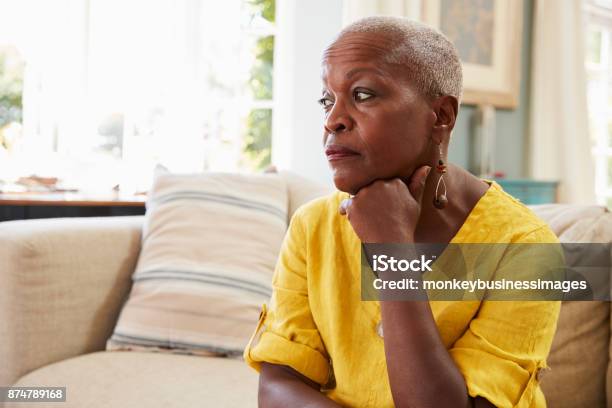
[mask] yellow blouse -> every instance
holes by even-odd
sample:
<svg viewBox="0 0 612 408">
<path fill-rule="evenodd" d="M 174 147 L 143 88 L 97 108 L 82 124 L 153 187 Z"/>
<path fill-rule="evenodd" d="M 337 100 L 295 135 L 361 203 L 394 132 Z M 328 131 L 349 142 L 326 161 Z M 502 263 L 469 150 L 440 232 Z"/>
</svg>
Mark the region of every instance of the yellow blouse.
<svg viewBox="0 0 612 408">
<path fill-rule="evenodd" d="M 327 396 L 344 406 L 357 407 L 393 407 L 393 402 L 388 379 L 383 340 L 377 333 L 377 326 L 381 319 L 379 301 L 361 301 L 360 265 L 360 242 L 347 219 L 338 213 L 339 204 L 348 194 L 337 192 L 304 205 L 294 214 L 284 241 L 273 279 L 273 293 L 269 307 L 263 306 L 258 325 L 244 353 L 246 363 L 259 371 L 261 361 L 289 366 L 317 383 L 329 385 L 324 390 Z M 558 301 L 430 301 L 432 312 L 443 342 L 465 379 L 470 396 L 485 398 L 498 407 L 545 407 L 546 403 L 538 383 L 540 370 L 546 367 L 546 360 L 556 328 L 560 305 Z M 551 230 L 527 208 L 492 182 L 491 186 L 473 209 L 451 243 L 544 243 L 559 242 Z"/>
</svg>

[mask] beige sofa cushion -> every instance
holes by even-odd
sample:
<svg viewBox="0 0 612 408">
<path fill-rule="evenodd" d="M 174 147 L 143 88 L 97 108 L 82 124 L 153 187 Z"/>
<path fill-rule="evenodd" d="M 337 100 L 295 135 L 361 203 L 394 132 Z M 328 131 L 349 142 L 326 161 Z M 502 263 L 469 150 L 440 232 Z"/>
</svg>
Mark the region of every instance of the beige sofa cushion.
<svg viewBox="0 0 612 408">
<path fill-rule="evenodd" d="M 45 365 L 81 354 L 102 350 L 114 327 L 122 302 L 130 291 L 130 278 L 136 263 L 141 241 L 142 217 L 138 217 L 64 218 L 0 222 L 0 386 L 11 384 L 24 374 Z"/>
<path fill-rule="evenodd" d="M 608 352 L 610 344 L 610 304 L 606 302 L 567 302 L 562 304 L 557 330 L 548 360 L 548 364 L 551 370 L 544 372 L 541 383 L 549 407 L 559 408 L 590 407 L 606 407 L 606 373 L 608 369 Z M 612 215 L 602 207 L 590 206 L 547 205 L 533 207 L 534 211 L 549 224 L 562 242 L 609 242 L 612 238 Z"/>
<path fill-rule="evenodd" d="M 66 386 L 67 403 L 33 403 L 38 408 L 84 408 L 143 408 L 228 407 L 257 407 L 258 374 L 241 361 L 236 359 L 213 357 L 197 357 L 158 353 L 118 352 L 97 352 L 56 363 L 37 370 L 20 379 L 15 386 Z M 24 403 L 6 404 L 6 408 L 24 408 Z"/>
<path fill-rule="evenodd" d="M 277 174 L 231 174 L 227 173 L 181 174 L 159 173 L 156 178 L 148 200 L 144 226 L 142 248 L 133 279 L 134 283 L 128 301 L 122 310 L 115 330 L 107 345 L 107 350 L 141 350 L 146 349 L 205 355 L 217 354 L 240 355 L 256 324 L 261 306 L 271 296 L 271 278 L 287 223 L 287 187 L 284 179 Z"/>
</svg>

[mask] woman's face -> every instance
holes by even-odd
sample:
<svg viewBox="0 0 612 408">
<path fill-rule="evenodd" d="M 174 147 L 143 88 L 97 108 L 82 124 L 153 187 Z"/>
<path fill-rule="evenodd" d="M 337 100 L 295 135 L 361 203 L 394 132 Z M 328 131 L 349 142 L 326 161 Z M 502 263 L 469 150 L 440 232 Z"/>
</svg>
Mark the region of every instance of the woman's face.
<svg viewBox="0 0 612 408">
<path fill-rule="evenodd" d="M 325 51 L 323 59 L 323 95 L 320 101 L 325 111 L 324 136 L 325 152 L 332 170 L 335 184 L 339 190 L 354 194 L 361 188 L 378 179 L 387 179 L 397 177 L 408 179 L 415 169 L 425 164 L 431 164 L 431 132 L 436 116 L 426 100 L 410 82 L 408 75 L 399 67 L 384 63 L 384 56 L 392 45 L 390 40 L 376 33 L 352 33 L 342 37 Z"/>
</svg>

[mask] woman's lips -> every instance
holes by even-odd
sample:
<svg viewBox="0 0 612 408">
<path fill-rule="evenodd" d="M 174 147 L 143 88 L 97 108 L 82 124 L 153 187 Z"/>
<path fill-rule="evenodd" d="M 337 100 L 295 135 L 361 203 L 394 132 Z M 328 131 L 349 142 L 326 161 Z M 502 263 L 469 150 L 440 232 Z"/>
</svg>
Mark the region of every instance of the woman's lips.
<svg viewBox="0 0 612 408">
<path fill-rule="evenodd" d="M 325 151 L 328 161 L 335 161 L 344 159 L 357 156 L 360 154 L 356 152 L 343 146 L 335 145 L 331 145 L 326 147 Z"/>
</svg>

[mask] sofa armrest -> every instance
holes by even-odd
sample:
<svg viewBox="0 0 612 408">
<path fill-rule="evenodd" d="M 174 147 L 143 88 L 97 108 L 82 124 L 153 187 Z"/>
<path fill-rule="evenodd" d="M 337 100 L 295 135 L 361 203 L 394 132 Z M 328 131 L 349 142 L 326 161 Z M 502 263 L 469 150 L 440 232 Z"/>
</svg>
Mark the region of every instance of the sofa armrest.
<svg viewBox="0 0 612 408">
<path fill-rule="evenodd" d="M 110 336 L 122 305 L 131 287 L 131 277 L 139 254 L 143 216 L 98 218 L 68 218 L 1 222 L 0 228 L 0 386 L 10 385 L 25 373 L 54 362 L 78 355 L 104 349 L 106 340 Z"/>
</svg>

